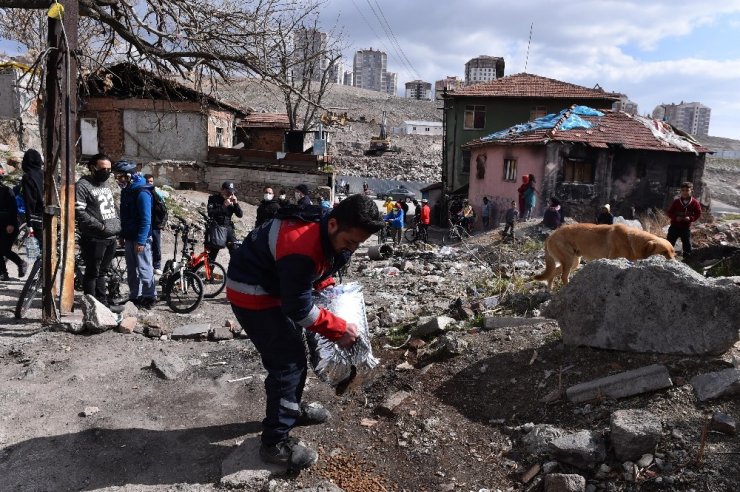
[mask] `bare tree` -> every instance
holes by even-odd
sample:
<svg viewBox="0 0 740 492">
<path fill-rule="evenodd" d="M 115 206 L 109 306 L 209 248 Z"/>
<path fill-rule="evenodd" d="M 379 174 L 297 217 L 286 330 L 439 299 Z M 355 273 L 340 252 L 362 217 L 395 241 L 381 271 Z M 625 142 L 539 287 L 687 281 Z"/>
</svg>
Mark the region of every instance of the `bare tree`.
<svg viewBox="0 0 740 492">
<path fill-rule="evenodd" d="M 79 0 L 81 19 L 80 31 L 83 42 L 81 69 L 96 70 L 103 62 L 126 60 L 161 74 L 175 73 L 192 80 L 213 76 L 225 80 L 237 75 L 257 75 L 282 87 L 293 87 L 265 48 L 279 44 L 279 38 L 288 35 L 306 19 L 317 14 L 321 3 L 317 0 L 208 0 L 193 2 L 178 0 Z M 38 18 L 43 12 L 29 12 L 29 9 L 46 9 L 51 2 L 47 0 L 0 0 L 0 32 L 3 36 L 26 44 L 30 49 L 41 50 L 44 46 L 43 27 L 39 27 Z"/>
</svg>

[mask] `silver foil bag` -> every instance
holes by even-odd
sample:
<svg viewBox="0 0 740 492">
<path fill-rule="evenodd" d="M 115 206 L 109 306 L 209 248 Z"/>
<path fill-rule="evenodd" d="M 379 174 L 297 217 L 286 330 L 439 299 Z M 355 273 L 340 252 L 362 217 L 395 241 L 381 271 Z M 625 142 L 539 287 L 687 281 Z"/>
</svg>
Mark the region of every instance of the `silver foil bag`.
<svg viewBox="0 0 740 492">
<path fill-rule="evenodd" d="M 315 299 L 316 305 L 326 309 L 347 322 L 356 324 L 358 328 L 358 334 L 356 342 L 349 350 L 342 349 L 333 342 L 314 332 L 306 331 L 306 337 L 309 348 L 311 362 L 315 372 L 320 379 L 332 386 L 337 388 L 348 383 L 357 376 L 368 372 L 378 365 L 379 360 L 373 356 L 371 347 L 362 286 L 358 283 L 352 282 L 321 291 Z"/>
</svg>

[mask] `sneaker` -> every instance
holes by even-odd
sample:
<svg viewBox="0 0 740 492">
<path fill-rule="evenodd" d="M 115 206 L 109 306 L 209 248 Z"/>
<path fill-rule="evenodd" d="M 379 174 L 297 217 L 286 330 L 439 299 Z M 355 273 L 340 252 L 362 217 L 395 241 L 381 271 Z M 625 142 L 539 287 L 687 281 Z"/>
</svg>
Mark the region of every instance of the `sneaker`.
<svg viewBox="0 0 740 492">
<path fill-rule="evenodd" d="M 264 444 L 260 447 L 260 457 L 264 462 L 286 466 L 290 469 L 296 470 L 300 470 L 308 468 L 317 462 L 318 456 L 317 452 L 307 446 L 295 438 L 289 437 L 273 446 L 268 446 Z"/>
<path fill-rule="evenodd" d="M 163 272 L 161 268 L 155 268 L 153 272 L 156 275 L 162 275 Z"/>
<path fill-rule="evenodd" d="M 21 278 L 25 276 L 27 271 L 28 265 L 28 263 L 24 260 L 18 267 L 18 274 L 19 278 Z"/>
<path fill-rule="evenodd" d="M 301 403 L 300 407 L 301 409 L 301 415 L 296 420 L 295 426 L 305 426 L 316 425 L 324 423 L 331 418 L 330 412 L 317 402 L 311 403 Z"/>
</svg>

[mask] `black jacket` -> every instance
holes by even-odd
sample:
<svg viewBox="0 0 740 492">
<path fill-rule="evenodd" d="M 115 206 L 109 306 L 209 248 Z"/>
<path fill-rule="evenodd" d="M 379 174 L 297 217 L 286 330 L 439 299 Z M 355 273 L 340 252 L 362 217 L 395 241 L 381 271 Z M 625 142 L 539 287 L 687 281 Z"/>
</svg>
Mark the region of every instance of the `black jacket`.
<svg viewBox="0 0 740 492">
<path fill-rule="evenodd" d="M 6 235 L 5 229 L 7 225 L 13 225 L 16 229 L 16 233 L 18 226 L 18 216 L 15 196 L 12 189 L 1 183 L 0 184 L 0 234 Z"/>
<path fill-rule="evenodd" d="M 77 181 L 76 188 L 75 213 L 78 229 L 82 237 L 87 237 L 104 239 L 116 237 L 121 231 L 121 223 L 111 189 L 104 183 L 98 183 L 90 176 L 84 176 Z"/>
<path fill-rule="evenodd" d="M 225 205 L 225 198 L 219 193 L 210 196 L 207 203 L 207 209 L 208 215 L 216 224 L 233 228 L 233 224 L 231 220 L 232 215 L 236 215 L 239 218 L 243 217 L 243 212 L 239 204 Z"/>
<path fill-rule="evenodd" d="M 265 222 L 273 218 L 281 206 L 279 200 L 275 199 L 270 200 L 262 200 L 259 205 L 256 212 L 256 217 L 255 228 L 258 227 Z"/>
<path fill-rule="evenodd" d="M 21 180 L 21 187 L 26 210 L 26 222 L 35 229 L 41 230 L 43 217 L 43 176 L 42 167 L 43 163 L 40 153 L 33 149 L 29 149 L 24 155 L 22 162 L 22 169 L 24 173 Z"/>
</svg>

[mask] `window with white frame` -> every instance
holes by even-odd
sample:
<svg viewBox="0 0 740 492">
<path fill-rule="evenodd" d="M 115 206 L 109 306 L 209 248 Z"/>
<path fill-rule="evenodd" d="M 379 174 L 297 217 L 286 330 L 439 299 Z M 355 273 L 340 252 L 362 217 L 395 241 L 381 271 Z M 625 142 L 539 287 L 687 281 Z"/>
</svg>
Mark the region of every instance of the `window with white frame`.
<svg viewBox="0 0 740 492">
<path fill-rule="evenodd" d="M 511 181 L 516 182 L 517 174 L 517 159 L 504 159 L 503 166 L 503 181 Z"/>
</svg>

